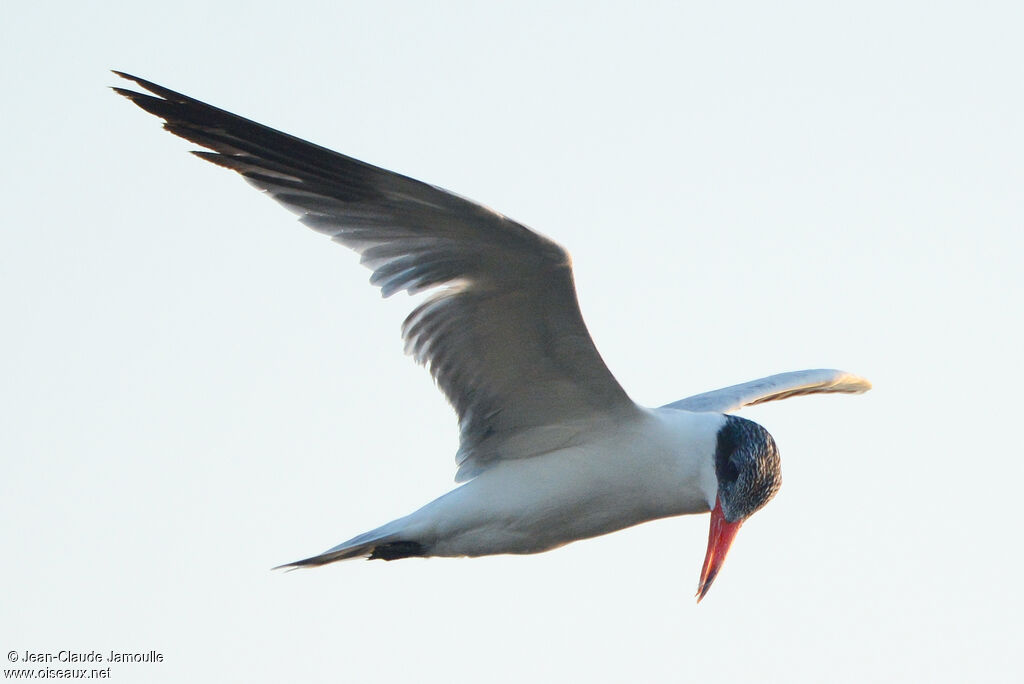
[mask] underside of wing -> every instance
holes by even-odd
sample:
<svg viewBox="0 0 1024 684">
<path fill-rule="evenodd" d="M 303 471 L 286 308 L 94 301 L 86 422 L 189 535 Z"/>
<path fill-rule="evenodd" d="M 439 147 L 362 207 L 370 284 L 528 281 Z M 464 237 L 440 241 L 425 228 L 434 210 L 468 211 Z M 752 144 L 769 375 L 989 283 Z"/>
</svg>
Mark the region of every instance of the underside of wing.
<svg viewBox="0 0 1024 684">
<path fill-rule="evenodd" d="M 571 439 L 571 426 L 595 414 L 631 410 L 634 406 L 604 364 L 584 324 L 576 297 L 569 257 L 559 245 L 496 212 L 441 189 L 365 163 L 267 127 L 138 78 L 115 71 L 154 95 L 114 88 L 144 110 L 163 119 L 166 130 L 210 150 L 194 152 L 203 159 L 232 170 L 298 215 L 302 222 L 361 254 L 362 263 L 372 270 L 371 282 L 386 295 L 434 290 L 408 317 L 402 327 L 407 352 L 428 369 L 459 415 L 461 436 L 458 480 L 468 479 L 498 459 L 530 456 Z"/>
<path fill-rule="evenodd" d="M 859 394 L 871 389 L 871 384 L 863 378 L 843 371 L 828 369 L 812 369 L 778 374 L 736 385 L 699 394 L 668 404 L 663 407 L 698 412 L 712 412 L 727 413 L 738 410 L 742 407 L 796 396 L 823 393 L 836 393 Z"/>
</svg>

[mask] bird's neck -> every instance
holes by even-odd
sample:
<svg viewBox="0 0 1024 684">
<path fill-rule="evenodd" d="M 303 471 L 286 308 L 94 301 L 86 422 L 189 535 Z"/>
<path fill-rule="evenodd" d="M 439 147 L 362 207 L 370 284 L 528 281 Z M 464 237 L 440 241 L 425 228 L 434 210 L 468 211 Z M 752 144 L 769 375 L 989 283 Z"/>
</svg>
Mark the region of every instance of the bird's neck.
<svg viewBox="0 0 1024 684">
<path fill-rule="evenodd" d="M 709 511 L 714 505 L 717 494 L 717 478 L 715 472 L 715 457 L 718 431 L 726 423 L 726 416 L 718 413 L 691 412 L 672 409 L 656 408 L 649 411 L 665 449 L 669 452 L 674 466 L 674 476 L 680 486 L 690 488 L 689 496 L 700 499 Z"/>
</svg>

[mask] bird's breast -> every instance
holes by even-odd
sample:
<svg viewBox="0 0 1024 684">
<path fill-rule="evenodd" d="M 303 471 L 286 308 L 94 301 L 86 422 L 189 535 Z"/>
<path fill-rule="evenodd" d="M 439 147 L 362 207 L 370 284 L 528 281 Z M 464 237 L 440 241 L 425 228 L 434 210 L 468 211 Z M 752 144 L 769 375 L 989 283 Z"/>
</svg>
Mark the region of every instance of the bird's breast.
<svg viewBox="0 0 1024 684">
<path fill-rule="evenodd" d="M 669 440 L 654 439 L 649 432 L 634 434 L 626 430 L 602 440 L 533 457 L 501 462 L 465 485 L 432 502 L 409 517 L 436 556 L 474 556 L 507 553 L 537 553 L 577 540 L 597 536 L 653 519 L 709 510 L 702 486 L 701 459 L 683 453 Z"/>
</svg>

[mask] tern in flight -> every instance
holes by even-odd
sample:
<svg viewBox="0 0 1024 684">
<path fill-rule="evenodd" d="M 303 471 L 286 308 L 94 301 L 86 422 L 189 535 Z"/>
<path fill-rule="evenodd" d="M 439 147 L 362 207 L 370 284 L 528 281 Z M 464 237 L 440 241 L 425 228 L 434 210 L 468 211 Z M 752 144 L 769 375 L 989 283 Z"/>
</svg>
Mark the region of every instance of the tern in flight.
<svg viewBox="0 0 1024 684">
<path fill-rule="evenodd" d="M 193 154 L 233 171 L 299 216 L 301 222 L 360 254 L 382 295 L 429 293 L 401 325 L 406 352 L 429 371 L 457 414 L 460 429 L 456 481 L 464 484 L 407 515 L 284 568 L 316 566 L 353 558 L 393 560 L 414 557 L 538 553 L 663 517 L 711 512 L 709 540 L 697 591 L 698 601 L 707 593 L 741 524 L 774 497 L 781 483 L 780 456 L 771 435 L 758 424 L 730 414 L 744 406 L 813 393 L 861 393 L 871 388 L 867 380 L 841 371 L 820 369 L 784 373 L 692 396 L 656 409 L 635 405 L 605 366 L 586 328 L 577 301 L 569 255 L 561 246 L 495 211 L 434 186 L 370 165 L 267 127 L 128 74 L 114 72 L 152 94 L 114 88 L 144 110 L 163 119 L 165 130 L 208 149 Z"/>
</svg>

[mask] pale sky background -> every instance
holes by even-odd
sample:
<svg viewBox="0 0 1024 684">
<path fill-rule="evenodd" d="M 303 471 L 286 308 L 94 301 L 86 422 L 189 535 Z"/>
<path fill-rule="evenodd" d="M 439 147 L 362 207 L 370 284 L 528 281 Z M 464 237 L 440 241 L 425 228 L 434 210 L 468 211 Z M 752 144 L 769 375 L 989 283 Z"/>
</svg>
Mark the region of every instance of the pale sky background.
<svg viewBox="0 0 1024 684">
<path fill-rule="evenodd" d="M 165 663 L 113 666 L 113 682 L 654 681 L 711 682 L 1019 681 L 1022 608 L 1020 392 L 1024 274 L 1024 4 L 925 2 L 620 3 L 214 3 L 8 3 L 0 30 L 3 120 L 0 382 L 0 651 L 160 651 Z M 700 606 L 693 599 L 707 536 L 707 515 L 663 520 L 538 556 L 347 563 L 290 575 L 268 571 L 410 511 L 453 486 L 456 420 L 424 371 L 402 356 L 398 328 L 411 303 L 404 294 L 383 303 L 354 255 L 307 229 L 230 173 L 195 159 L 150 116 L 106 90 L 122 69 L 315 142 L 477 199 L 552 237 L 572 251 L 582 310 L 606 362 L 635 401 L 651 405 L 780 371 L 833 366 L 868 376 L 876 390 L 864 396 L 793 399 L 742 413 L 768 427 L 781 448 L 785 483 L 778 497 L 744 527 L 712 591 Z"/>
</svg>

